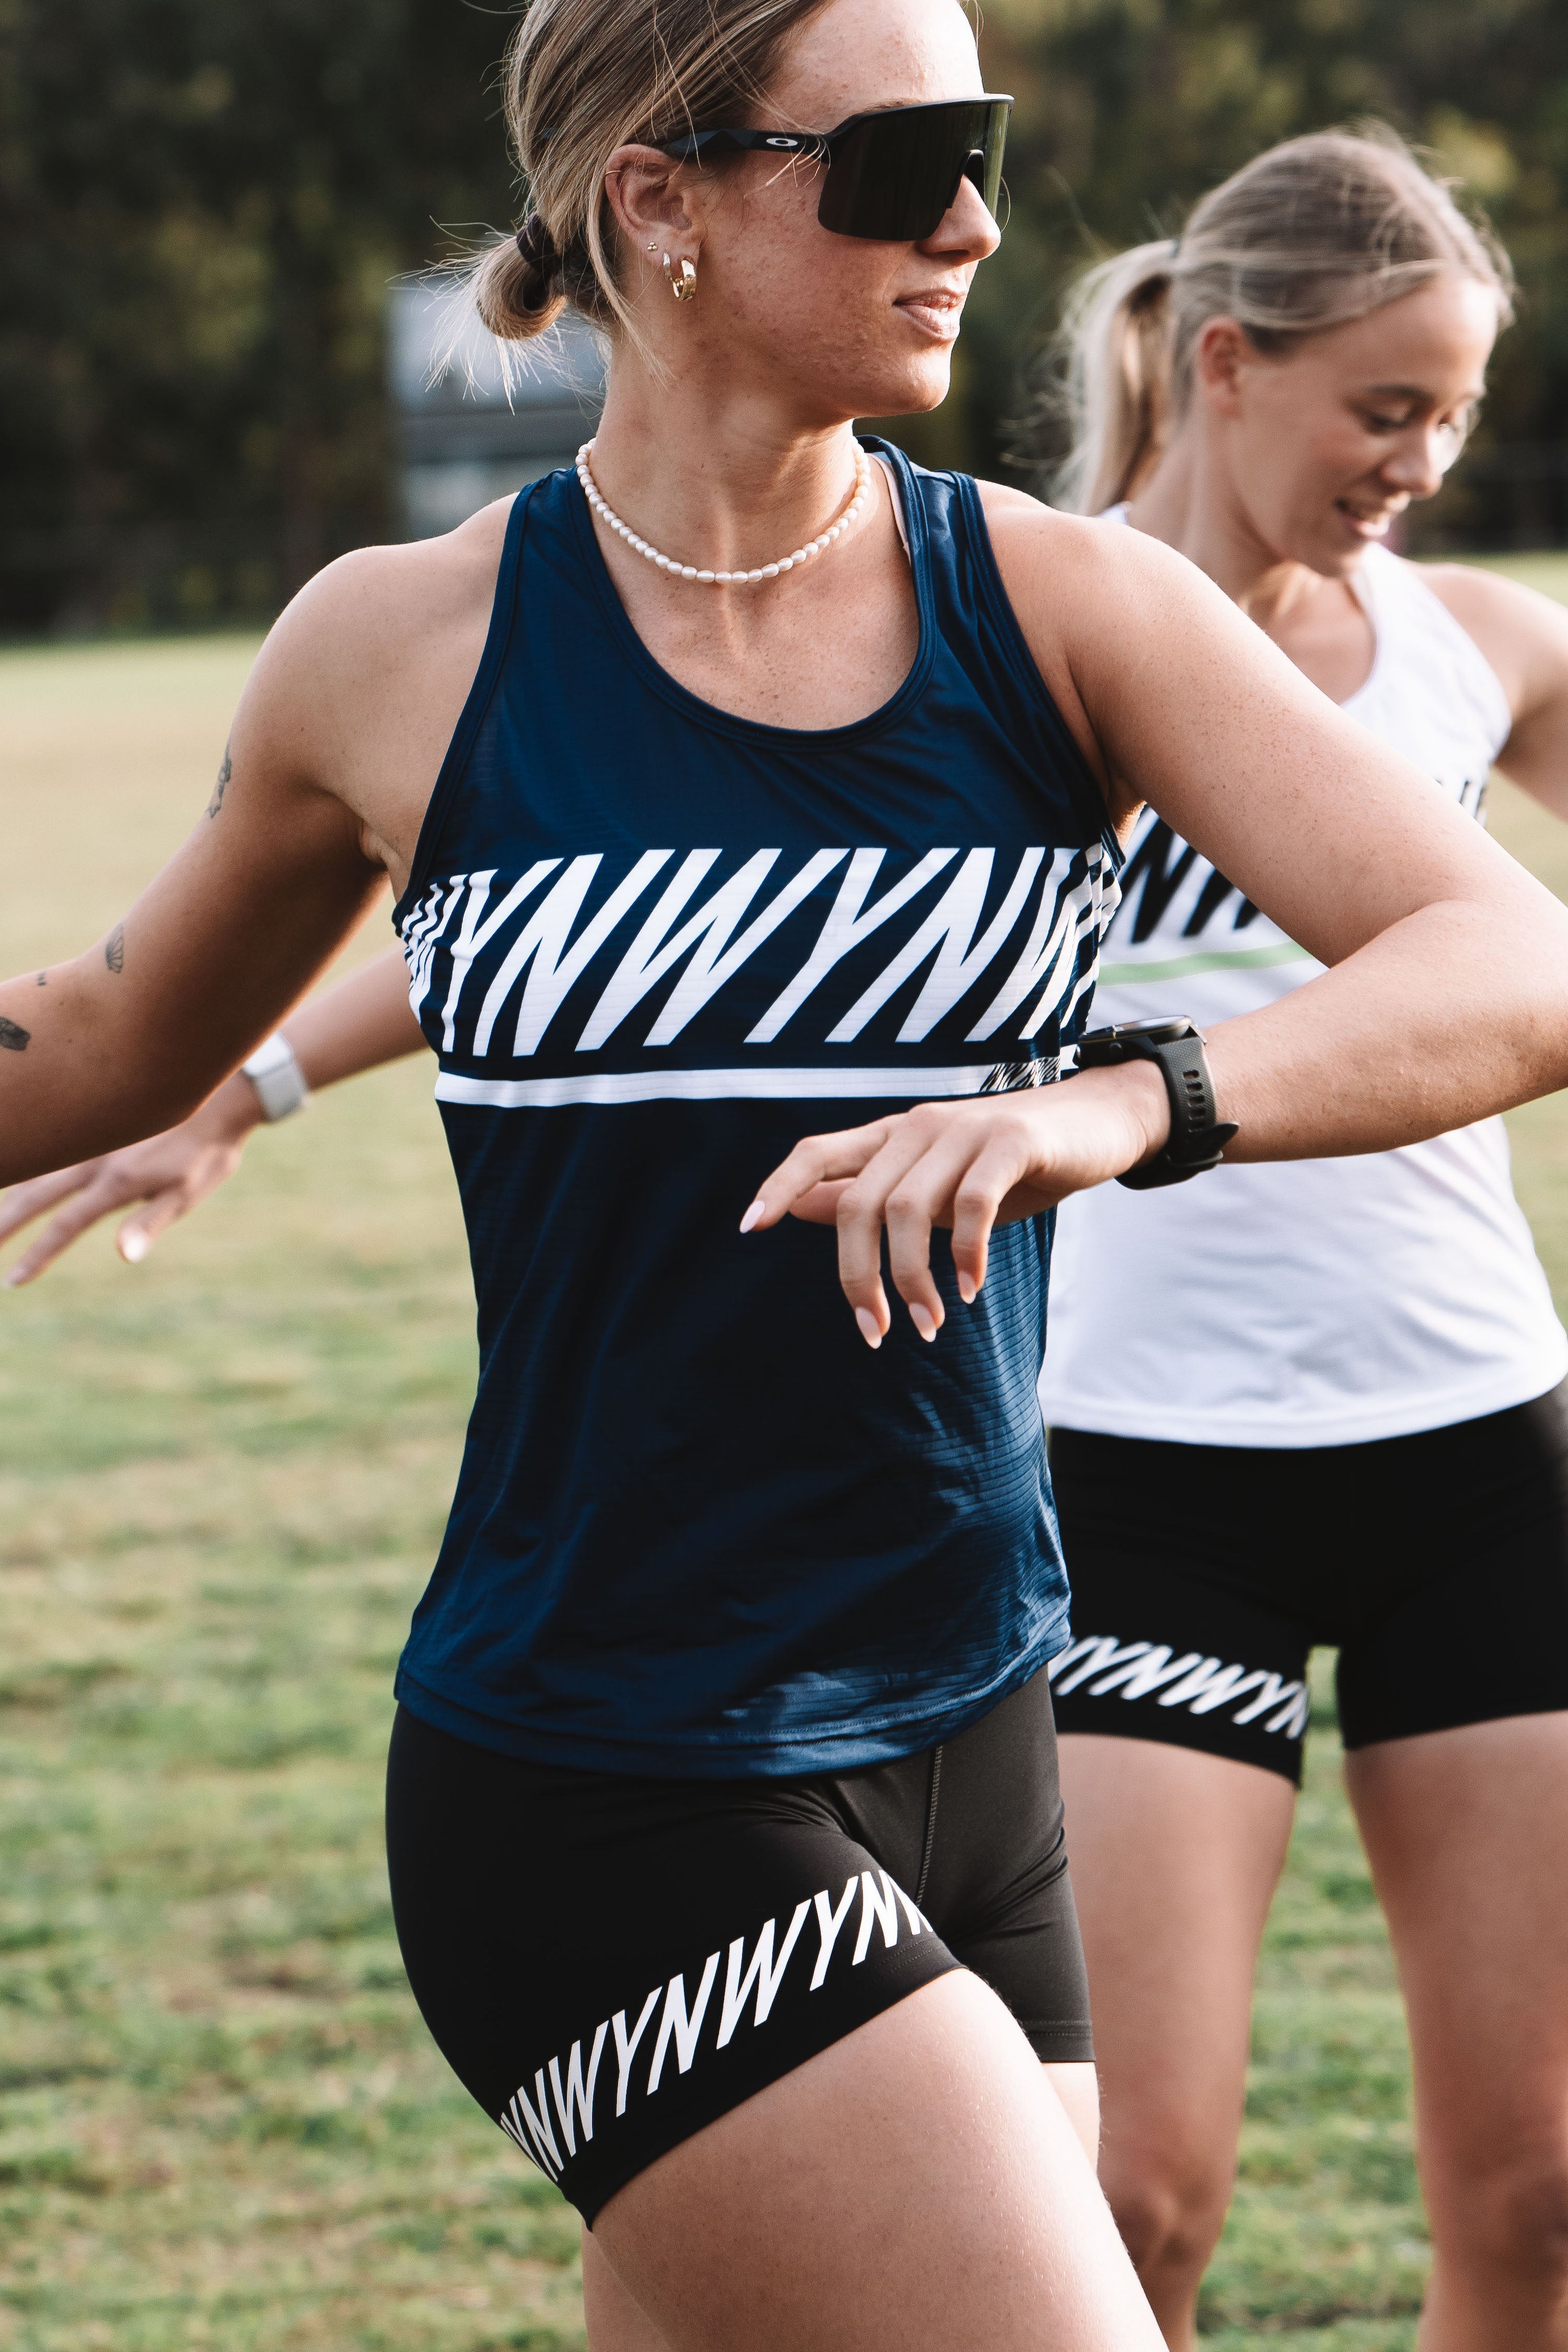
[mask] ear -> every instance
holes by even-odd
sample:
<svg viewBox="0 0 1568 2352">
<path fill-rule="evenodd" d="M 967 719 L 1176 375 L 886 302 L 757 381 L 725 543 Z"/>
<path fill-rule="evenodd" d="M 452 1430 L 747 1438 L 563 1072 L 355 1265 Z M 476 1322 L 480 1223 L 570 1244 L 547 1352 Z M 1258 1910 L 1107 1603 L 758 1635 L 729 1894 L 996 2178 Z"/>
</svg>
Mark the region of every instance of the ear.
<svg viewBox="0 0 1568 2352">
<path fill-rule="evenodd" d="M 688 167 L 652 147 L 627 143 L 615 150 L 605 168 L 605 192 L 620 230 L 633 252 L 647 256 L 651 247 L 657 261 L 667 251 L 676 258 L 697 259 L 702 244 L 703 226 L 700 209 L 694 198 Z"/>
<path fill-rule="evenodd" d="M 1258 356 L 1243 329 L 1236 320 L 1221 315 L 1208 320 L 1201 330 L 1194 355 L 1194 378 L 1216 413 L 1229 420 L 1239 416 L 1245 375 Z"/>
</svg>

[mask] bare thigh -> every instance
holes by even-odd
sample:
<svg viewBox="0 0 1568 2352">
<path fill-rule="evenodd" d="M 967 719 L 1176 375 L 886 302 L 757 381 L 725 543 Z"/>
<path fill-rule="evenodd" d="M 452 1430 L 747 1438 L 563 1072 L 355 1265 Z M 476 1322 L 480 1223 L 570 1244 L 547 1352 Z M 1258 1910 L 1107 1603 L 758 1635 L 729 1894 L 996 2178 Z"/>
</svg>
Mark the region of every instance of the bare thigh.
<svg viewBox="0 0 1568 2352">
<path fill-rule="evenodd" d="M 593 2232 L 583 2230 L 583 2273 L 584 2306 L 590 2352 L 669 2352 L 667 2339 L 618 2279 Z M 1090 2163 L 1094 2162 L 1098 2145 L 1099 2105 L 1094 2065 L 1085 2063 L 1049 2063 L 1042 2068 Z"/>
<path fill-rule="evenodd" d="M 1158 2352 L 1160 2338 L 1066 2108 L 1004 2005 L 972 1974 L 958 1971 L 924 1987 L 670 2151 L 612 2198 L 595 2220 L 594 2269 L 607 2265 L 652 2334 L 595 2336 L 596 2352 L 906 2352 L 912 2342 L 960 2352 Z M 606 2328 L 631 2315 L 600 2296 Z"/>
<path fill-rule="evenodd" d="M 1075 1889 L 1088 1965 L 1102 2112 L 1101 2180 L 1171 2344 L 1189 2342 L 1198 2283 L 1228 2203 L 1244 2095 L 1254 1974 L 1267 1911 L 1281 1870 L 1293 1817 L 1294 1790 L 1283 1775 L 1161 1742 L 1075 1733 L 1060 1738 L 1061 1771 Z"/>
<path fill-rule="evenodd" d="M 1424 2346 L 1525 2352 L 1537 2344 L 1568 2344 L 1568 1712 L 1516 1717 L 1373 1745 L 1347 1758 L 1346 1780 L 1394 1940 L 1408 2017 L 1415 2072 L 1418 2153 L 1437 2261 Z"/>
</svg>

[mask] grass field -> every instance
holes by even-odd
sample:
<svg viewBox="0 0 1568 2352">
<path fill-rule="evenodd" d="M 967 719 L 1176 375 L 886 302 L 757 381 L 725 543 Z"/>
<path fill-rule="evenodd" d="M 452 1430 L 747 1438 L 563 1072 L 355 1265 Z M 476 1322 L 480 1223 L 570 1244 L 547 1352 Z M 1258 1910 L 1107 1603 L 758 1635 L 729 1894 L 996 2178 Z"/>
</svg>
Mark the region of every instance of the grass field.
<svg viewBox="0 0 1568 2352">
<path fill-rule="evenodd" d="M 378 1801 L 393 1661 L 433 1553 L 454 1475 L 472 1380 L 471 1300 L 459 1223 L 425 1066 L 403 1066 L 344 1089 L 255 1145 L 240 1179 L 134 1272 L 97 1234 L 37 1288 L 0 1298 L 0 2351 L 539 2352 L 582 2344 L 573 2218 L 451 2081 L 425 2037 L 400 1970 L 385 1895 Z M 1389 2352 L 1411 2343 L 1425 2262 L 1399 2014 L 1385 1942 L 1339 1789 L 1333 1726 L 1323 1720 L 1263 1971 L 1241 2191 L 1205 2295 L 1205 2326 L 1216 2347 L 1288 2341 L 1297 2352 Z M 10 849 L 0 890 L 0 970 L 19 970 L 76 950 L 107 926 L 204 804 L 251 646 L 217 639 L 0 656 L 0 808 Z M 1559 1178 L 1568 1113 L 1552 1102 L 1514 1122 L 1521 1187 L 1559 1285 L 1568 1290 L 1568 1207 Z M 1568 836 L 1503 791 L 1495 829 L 1568 895 Z"/>
</svg>

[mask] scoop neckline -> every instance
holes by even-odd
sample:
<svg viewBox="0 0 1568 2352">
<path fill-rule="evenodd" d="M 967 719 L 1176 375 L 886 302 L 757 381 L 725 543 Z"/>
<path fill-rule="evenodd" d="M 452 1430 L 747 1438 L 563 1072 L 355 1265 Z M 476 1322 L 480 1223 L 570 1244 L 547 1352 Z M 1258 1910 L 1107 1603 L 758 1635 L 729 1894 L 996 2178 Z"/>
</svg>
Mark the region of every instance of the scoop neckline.
<svg viewBox="0 0 1568 2352">
<path fill-rule="evenodd" d="M 572 528 L 601 606 L 621 647 L 652 689 L 679 712 L 737 739 L 773 746 L 829 747 L 849 743 L 895 723 L 925 688 L 935 656 L 935 621 L 923 504 L 915 493 L 912 472 L 905 454 L 875 436 L 856 436 L 858 445 L 873 457 L 887 457 L 892 464 L 909 534 L 910 574 L 916 593 L 919 639 L 910 667 L 890 697 L 864 717 L 831 729 L 793 729 L 754 719 L 710 703 L 689 688 L 657 661 L 633 625 L 605 562 L 585 496 L 574 473 L 567 485 Z"/>
</svg>

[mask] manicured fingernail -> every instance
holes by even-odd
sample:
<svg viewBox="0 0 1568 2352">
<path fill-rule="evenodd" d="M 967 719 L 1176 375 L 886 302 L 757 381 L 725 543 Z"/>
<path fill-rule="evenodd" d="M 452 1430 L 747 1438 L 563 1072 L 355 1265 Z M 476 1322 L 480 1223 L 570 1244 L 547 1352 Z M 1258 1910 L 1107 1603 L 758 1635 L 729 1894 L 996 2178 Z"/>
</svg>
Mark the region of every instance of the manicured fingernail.
<svg viewBox="0 0 1568 2352">
<path fill-rule="evenodd" d="M 856 1309 L 856 1320 L 863 1337 L 871 1349 L 878 1349 L 882 1343 L 882 1335 L 879 1325 L 871 1311 L 862 1307 Z"/>
<path fill-rule="evenodd" d="M 23 1279 L 20 1268 L 14 1268 L 4 1276 L 3 1286 L 8 1288 L 20 1286 Z"/>
<path fill-rule="evenodd" d="M 147 1236 L 142 1233 L 133 1232 L 123 1238 L 120 1245 L 121 1254 L 124 1261 L 131 1264 L 138 1264 L 143 1260 L 148 1252 L 149 1244 Z"/>
<path fill-rule="evenodd" d="M 977 1294 L 977 1286 L 970 1275 L 961 1269 L 957 1275 L 957 1284 L 961 1298 L 965 1305 L 972 1305 Z"/>
<path fill-rule="evenodd" d="M 752 1230 L 766 1212 L 766 1203 L 762 1198 L 757 1198 L 750 1206 L 741 1222 L 739 1230 L 742 1235 Z"/>
<path fill-rule="evenodd" d="M 938 1327 L 930 1310 L 923 1303 L 916 1302 L 910 1306 L 910 1318 L 922 1339 L 928 1342 L 934 1341 Z"/>
</svg>

